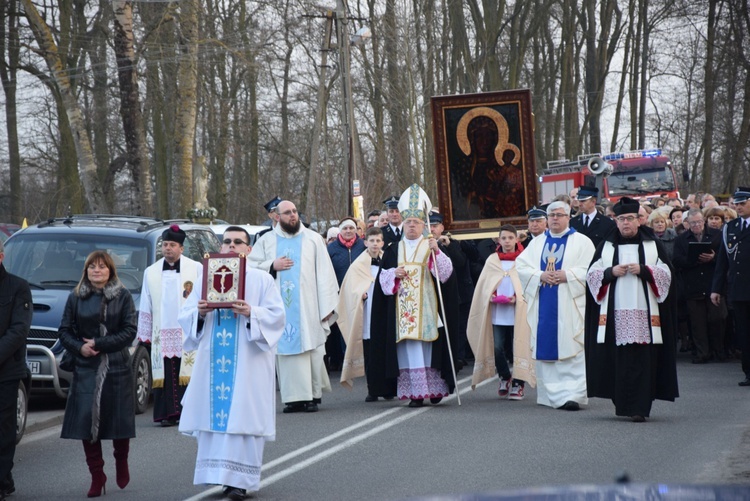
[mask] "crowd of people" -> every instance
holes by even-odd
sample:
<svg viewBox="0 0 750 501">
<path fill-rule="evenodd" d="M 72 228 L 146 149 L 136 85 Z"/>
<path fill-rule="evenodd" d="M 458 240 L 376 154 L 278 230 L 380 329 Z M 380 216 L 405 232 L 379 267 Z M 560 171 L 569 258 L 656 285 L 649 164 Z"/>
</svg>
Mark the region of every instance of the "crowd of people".
<svg viewBox="0 0 750 501">
<path fill-rule="evenodd" d="M 92 480 L 87 496 L 98 497 L 107 489 L 101 440 L 113 440 L 117 485 L 123 489 L 129 482 L 129 442 L 136 435 L 128 348 L 135 338 L 151 345 L 155 424 L 175 427 L 198 440 L 194 483 L 222 485 L 225 497 L 238 500 L 259 489 L 264 444 L 276 437 L 276 380 L 285 413 L 316 413 L 331 387 L 330 374 L 340 372 L 340 383 L 349 389 L 360 376 L 367 382 L 366 403 L 397 399 L 414 408 L 437 404 L 456 390 L 456 373 L 473 362 L 472 387 L 497 376 L 500 399 L 523 400 L 527 386 L 536 388 L 537 404 L 568 411 L 579 411 L 592 398 L 612 399 L 616 414 L 640 423 L 648 420 L 654 399 L 673 401 L 679 396 L 676 365 L 678 352 L 691 353 L 694 364 L 740 359 L 744 377 L 739 386 L 750 386 L 750 288 L 741 284 L 750 277 L 750 189 L 738 188 L 725 206 L 704 192 L 689 195 L 686 200 L 658 198 L 597 204 L 598 189 L 585 185 L 527 213 L 528 227 L 501 226 L 495 239 L 458 240 L 445 230 L 442 216 L 421 187 L 412 184 L 401 196 L 391 196 L 362 220 L 345 216 L 323 236 L 304 226 L 294 202 L 276 197 L 264 206 L 273 224 L 250 246 L 250 236 L 243 227 L 229 226 L 222 237 L 222 253 L 244 263 L 245 296 L 219 306 L 204 299 L 204 266 L 182 255 L 185 232 L 175 225 L 162 233 L 162 258 L 145 271 L 138 314 L 128 290 L 119 282 L 114 261 L 104 250 L 92 253 L 67 303 L 60 331 L 61 344 L 73 355 L 73 377 L 61 437 L 81 441 Z M 26 283 L 4 272 L 0 243 L 0 290 L 12 308 L 2 309 L 3 342 L 0 347 L 0 395 L 14 393 L 21 371 L 18 361 L 31 318 L 31 299 Z M 0 425 L 0 495 L 14 492 L 8 406 L 3 404 Z"/>
</svg>

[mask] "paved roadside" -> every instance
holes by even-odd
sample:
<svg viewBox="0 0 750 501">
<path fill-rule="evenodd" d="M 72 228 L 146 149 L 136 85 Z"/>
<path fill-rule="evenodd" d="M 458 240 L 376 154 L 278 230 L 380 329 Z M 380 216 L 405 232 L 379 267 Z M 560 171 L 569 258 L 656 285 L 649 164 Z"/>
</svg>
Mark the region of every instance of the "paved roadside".
<svg viewBox="0 0 750 501">
<path fill-rule="evenodd" d="M 61 424 L 63 421 L 64 410 L 46 410 L 42 411 L 30 411 L 27 416 L 27 421 L 25 434 L 27 434 L 39 431 Z"/>
</svg>

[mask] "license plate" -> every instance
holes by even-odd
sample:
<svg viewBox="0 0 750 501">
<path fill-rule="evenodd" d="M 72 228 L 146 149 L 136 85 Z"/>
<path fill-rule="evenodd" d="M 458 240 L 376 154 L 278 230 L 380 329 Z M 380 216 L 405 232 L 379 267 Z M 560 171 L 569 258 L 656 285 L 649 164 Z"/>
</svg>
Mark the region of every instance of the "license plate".
<svg viewBox="0 0 750 501">
<path fill-rule="evenodd" d="M 41 363 L 38 361 L 27 361 L 27 365 L 29 369 L 32 374 L 40 374 L 41 370 Z"/>
</svg>

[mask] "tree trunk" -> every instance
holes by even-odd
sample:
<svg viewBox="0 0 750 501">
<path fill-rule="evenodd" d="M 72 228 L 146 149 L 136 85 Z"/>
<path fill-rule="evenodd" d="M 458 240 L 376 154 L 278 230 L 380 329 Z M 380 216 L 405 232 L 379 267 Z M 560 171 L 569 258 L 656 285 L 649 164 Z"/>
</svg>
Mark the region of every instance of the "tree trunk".
<svg viewBox="0 0 750 501">
<path fill-rule="evenodd" d="M 21 160 L 19 148 L 17 107 L 16 95 L 17 73 L 19 62 L 20 48 L 18 26 L 18 0 L 0 0 L 0 14 L 2 18 L 0 25 L 0 76 L 5 94 L 5 112 L 8 147 L 10 210 L 10 220 L 15 223 L 20 224 L 23 217 L 23 199 L 21 185 Z M 7 52 L 7 63 L 5 56 Z"/>
<path fill-rule="evenodd" d="M 406 107 L 407 107 L 406 90 L 403 80 L 403 73 L 399 63 L 399 56 L 400 52 L 397 17 L 395 0 L 386 0 L 384 20 L 384 54 L 388 74 L 386 107 L 391 122 L 390 153 L 389 170 L 396 188 L 402 190 L 413 182 Z"/>
<path fill-rule="evenodd" d="M 185 217 L 193 205 L 193 159 L 197 112 L 197 53 L 199 0 L 180 0 L 180 24 L 179 58 L 177 74 L 177 89 L 176 112 L 174 132 L 174 153 L 172 173 L 170 213 L 174 217 Z"/>
<path fill-rule="evenodd" d="M 93 112 L 88 115 L 87 128 L 92 139 L 92 144 L 97 167 L 97 176 L 103 192 L 106 213 L 114 213 L 115 193 L 114 174 L 111 170 L 108 146 L 108 108 L 107 46 L 104 27 L 99 24 L 104 21 L 100 18 L 93 27 L 89 43 L 84 48 L 88 53 L 91 64 L 91 74 L 93 81 L 91 91 L 93 99 Z"/>
<path fill-rule="evenodd" d="M 114 46 L 118 69 L 118 78 L 120 90 L 120 110 L 125 138 L 128 159 L 134 182 L 134 205 L 133 210 L 136 215 L 155 216 L 152 198 L 151 177 L 145 122 L 141 111 L 137 65 L 134 48 L 133 19 L 132 2 L 125 0 L 113 0 L 115 37 Z"/>
<path fill-rule="evenodd" d="M 704 72 L 705 92 L 705 120 L 703 170 L 702 177 L 701 189 L 706 192 L 710 192 L 711 186 L 713 166 L 712 155 L 714 152 L 713 144 L 715 111 L 714 101 L 716 90 L 714 67 L 714 53 L 715 47 L 717 22 L 716 17 L 716 12 L 718 0 L 709 0 L 708 5 L 708 11 L 706 50 L 705 68 Z"/>
<path fill-rule="evenodd" d="M 22 0 L 25 9 L 25 13 L 44 58 L 58 88 L 63 106 L 69 122 L 73 135 L 76 152 L 88 210 L 94 213 L 101 213 L 105 208 L 104 197 L 97 176 L 97 169 L 90 141 L 86 131 L 82 112 L 71 87 L 68 75 L 60 58 L 57 49 L 51 30 L 42 18 L 31 0 Z"/>
</svg>

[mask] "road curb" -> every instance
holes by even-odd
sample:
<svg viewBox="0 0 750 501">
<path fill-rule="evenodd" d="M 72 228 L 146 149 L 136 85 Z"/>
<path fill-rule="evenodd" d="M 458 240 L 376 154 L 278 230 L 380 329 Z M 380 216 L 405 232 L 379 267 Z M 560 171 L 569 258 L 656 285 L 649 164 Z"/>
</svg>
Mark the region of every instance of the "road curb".
<svg viewBox="0 0 750 501">
<path fill-rule="evenodd" d="M 53 427 L 57 425 L 62 424 L 64 416 L 64 412 L 62 411 L 58 413 L 51 416 L 45 417 L 37 420 L 31 419 L 30 420 L 31 416 L 28 417 L 25 432 L 27 434 L 39 431 Z"/>
</svg>

